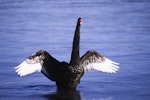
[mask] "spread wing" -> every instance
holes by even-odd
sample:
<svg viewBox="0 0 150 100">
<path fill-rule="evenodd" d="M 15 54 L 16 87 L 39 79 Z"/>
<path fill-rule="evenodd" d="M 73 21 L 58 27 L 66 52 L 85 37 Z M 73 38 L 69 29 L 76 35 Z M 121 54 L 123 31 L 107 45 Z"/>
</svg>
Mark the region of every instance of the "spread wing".
<svg viewBox="0 0 150 100">
<path fill-rule="evenodd" d="M 118 71 L 119 65 L 118 67 L 119 63 L 117 63 L 107 58 L 95 51 L 88 51 L 86 54 L 81 57 L 81 63 L 84 69 L 84 71 L 88 71 L 93 70 L 104 72 L 111 73 L 116 73 Z"/>
<path fill-rule="evenodd" d="M 39 51 L 34 54 L 30 56 L 26 59 L 21 64 L 16 67 L 15 68 L 15 69 L 19 76 L 25 76 L 31 74 L 35 72 L 39 72 L 43 73 L 46 77 L 54 81 L 55 80 L 55 76 L 54 69 L 60 62 L 58 61 L 50 55 L 49 54 L 49 53 L 43 50 L 41 50 Z"/>
</svg>

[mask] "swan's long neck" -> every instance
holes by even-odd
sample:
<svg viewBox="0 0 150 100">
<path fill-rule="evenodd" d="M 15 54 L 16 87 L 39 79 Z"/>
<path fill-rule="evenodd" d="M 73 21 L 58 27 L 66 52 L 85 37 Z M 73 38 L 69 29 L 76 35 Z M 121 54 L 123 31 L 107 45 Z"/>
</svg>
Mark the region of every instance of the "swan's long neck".
<svg viewBox="0 0 150 100">
<path fill-rule="evenodd" d="M 73 42 L 73 44 L 72 51 L 70 64 L 73 65 L 79 65 L 80 61 L 79 47 L 80 39 L 80 25 L 79 18 L 77 24 L 75 31 Z"/>
</svg>

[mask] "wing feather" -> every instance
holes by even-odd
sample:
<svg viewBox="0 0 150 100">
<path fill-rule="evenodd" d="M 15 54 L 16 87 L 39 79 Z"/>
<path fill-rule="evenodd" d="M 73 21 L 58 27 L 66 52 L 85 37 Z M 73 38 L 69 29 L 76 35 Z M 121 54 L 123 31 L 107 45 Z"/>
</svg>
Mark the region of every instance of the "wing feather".
<svg viewBox="0 0 150 100">
<path fill-rule="evenodd" d="M 113 61 L 107 58 L 95 51 L 89 51 L 82 57 L 81 58 L 81 63 L 84 69 L 84 71 L 88 71 L 93 70 L 104 72 L 111 73 L 116 73 L 118 71 L 119 67 L 119 65 L 118 67 L 119 63 Z"/>
<path fill-rule="evenodd" d="M 40 72 L 42 67 L 40 63 L 29 64 L 25 61 L 24 60 L 21 64 L 16 67 L 15 66 L 16 72 L 17 72 L 19 76 L 25 76 L 31 74 L 35 72 Z"/>
<path fill-rule="evenodd" d="M 55 80 L 56 74 L 55 76 L 55 71 L 54 71 L 56 67 L 61 63 L 58 61 L 50 55 L 47 51 L 41 50 L 37 52 L 28 57 L 28 58 L 19 65 L 13 69 L 17 70 L 16 71 L 16 74 L 17 72 L 19 76 L 25 76 L 31 74 L 35 72 L 39 72 L 43 73 L 46 77 L 53 81 Z"/>
</svg>

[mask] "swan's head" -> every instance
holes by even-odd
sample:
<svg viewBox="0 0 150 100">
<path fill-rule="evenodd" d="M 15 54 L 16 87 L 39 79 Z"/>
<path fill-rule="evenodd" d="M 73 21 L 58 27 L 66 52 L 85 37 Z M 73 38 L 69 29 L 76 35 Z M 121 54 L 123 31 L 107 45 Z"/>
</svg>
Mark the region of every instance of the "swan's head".
<svg viewBox="0 0 150 100">
<path fill-rule="evenodd" d="M 80 24 L 82 24 L 82 18 L 78 18 L 79 25 Z"/>
</svg>

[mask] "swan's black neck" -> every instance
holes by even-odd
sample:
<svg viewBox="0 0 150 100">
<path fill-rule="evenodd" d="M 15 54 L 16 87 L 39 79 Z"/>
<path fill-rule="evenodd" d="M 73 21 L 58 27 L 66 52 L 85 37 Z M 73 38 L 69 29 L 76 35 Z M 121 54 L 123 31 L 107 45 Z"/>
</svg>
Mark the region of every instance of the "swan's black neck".
<svg viewBox="0 0 150 100">
<path fill-rule="evenodd" d="M 79 47 L 80 39 L 80 27 L 82 19 L 80 17 L 77 22 L 77 23 L 74 35 L 73 44 L 72 51 L 70 64 L 73 65 L 79 65 L 80 61 Z"/>
</svg>

